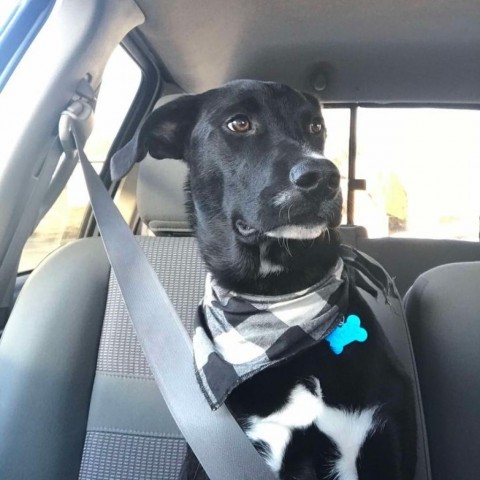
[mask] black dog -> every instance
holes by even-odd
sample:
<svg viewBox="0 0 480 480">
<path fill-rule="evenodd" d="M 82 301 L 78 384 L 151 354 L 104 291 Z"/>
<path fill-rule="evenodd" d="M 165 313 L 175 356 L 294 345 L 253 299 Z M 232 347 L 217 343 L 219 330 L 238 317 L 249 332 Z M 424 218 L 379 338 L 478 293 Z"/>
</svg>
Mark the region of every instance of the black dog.
<svg viewBox="0 0 480 480">
<path fill-rule="evenodd" d="M 113 176 L 120 177 L 149 152 L 154 158 L 182 158 L 190 168 L 187 192 L 191 221 L 206 265 L 220 286 L 240 294 L 276 296 L 300 291 L 319 283 L 336 265 L 340 252 L 339 236 L 335 229 L 340 223 L 342 202 L 339 171 L 323 154 L 326 131 L 319 103 L 313 96 L 297 92 L 284 85 L 251 81 L 237 81 L 199 95 L 181 97 L 153 112 L 132 141 L 113 158 L 112 165 Z M 225 402 L 264 458 L 281 479 L 397 480 L 413 478 L 415 466 L 415 420 L 411 388 L 408 379 L 399 366 L 374 316 L 355 289 L 351 288 L 345 314 L 357 314 L 368 333 L 368 342 L 350 344 L 341 355 L 334 355 L 326 340 L 319 342 L 286 361 L 264 369 L 236 387 Z M 181 475 L 188 480 L 207 478 L 190 450 Z"/>
</svg>

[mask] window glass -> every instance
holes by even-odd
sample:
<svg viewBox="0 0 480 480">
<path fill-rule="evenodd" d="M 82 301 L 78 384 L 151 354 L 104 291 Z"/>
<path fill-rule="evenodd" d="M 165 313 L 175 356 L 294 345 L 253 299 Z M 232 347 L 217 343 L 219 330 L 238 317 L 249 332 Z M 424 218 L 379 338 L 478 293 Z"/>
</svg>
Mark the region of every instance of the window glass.
<svg viewBox="0 0 480 480">
<path fill-rule="evenodd" d="M 323 114 L 325 121 L 327 132 L 327 138 L 325 148 L 325 156 L 333 162 L 339 168 L 341 176 L 341 185 L 343 196 L 343 214 L 342 223 L 346 223 L 346 206 L 348 182 L 348 162 L 349 140 L 350 109 L 346 108 L 337 108 L 332 107 L 323 109 Z"/>
<path fill-rule="evenodd" d="M 106 157 L 116 135 L 135 97 L 141 82 L 141 71 L 139 67 L 122 47 L 117 47 L 109 60 L 104 73 L 96 107 L 94 128 L 85 148 L 86 154 L 97 172 L 101 171 Z M 88 195 L 80 165 L 78 164 L 65 188 L 55 203 L 39 224 L 34 232 L 26 243 L 20 262 L 19 272 L 34 269 L 43 258 L 58 247 L 78 238 L 84 217 L 89 204 Z"/>
<path fill-rule="evenodd" d="M 355 192 L 355 223 L 366 227 L 370 237 L 394 236 L 479 240 L 480 191 L 478 184 L 480 177 L 480 112 L 473 110 L 420 108 L 359 108 L 358 115 L 356 177 L 367 179 L 367 190 Z"/>
<path fill-rule="evenodd" d="M 54 6 L 55 0 L 2 0 L 0 4 L 0 90 L 2 90 L 31 43 L 47 19 L 51 10 Z"/>
<path fill-rule="evenodd" d="M 18 7 L 22 0 L 3 0 L 0 4 L 0 34 L 2 32 L 12 15 Z"/>
</svg>

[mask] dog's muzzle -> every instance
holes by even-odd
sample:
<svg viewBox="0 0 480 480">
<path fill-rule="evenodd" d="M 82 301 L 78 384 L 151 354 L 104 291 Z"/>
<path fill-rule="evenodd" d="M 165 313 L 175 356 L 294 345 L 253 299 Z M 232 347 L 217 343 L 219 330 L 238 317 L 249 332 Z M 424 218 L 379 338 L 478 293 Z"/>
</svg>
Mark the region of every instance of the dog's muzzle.
<svg viewBox="0 0 480 480">
<path fill-rule="evenodd" d="M 319 155 L 302 157 L 291 167 L 288 173 L 290 186 L 276 194 L 271 201 L 271 205 L 280 211 L 273 211 L 274 224 L 267 228 L 260 229 L 242 218 L 235 221 L 235 230 L 243 240 L 254 240 L 258 235 L 274 238 L 309 240 L 320 237 L 329 227 L 332 222 L 332 218 L 337 218 L 334 214 L 335 206 L 329 205 L 337 202 L 336 200 L 340 194 L 340 174 L 338 169 L 331 161 Z"/>
</svg>

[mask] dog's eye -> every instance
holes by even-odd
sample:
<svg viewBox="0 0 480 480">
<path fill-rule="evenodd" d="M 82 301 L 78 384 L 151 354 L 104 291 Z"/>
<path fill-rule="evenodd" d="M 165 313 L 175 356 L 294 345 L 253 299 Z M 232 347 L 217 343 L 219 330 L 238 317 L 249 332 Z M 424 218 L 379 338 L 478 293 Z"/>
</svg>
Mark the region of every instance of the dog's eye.
<svg viewBox="0 0 480 480">
<path fill-rule="evenodd" d="M 322 131 L 323 127 L 321 122 L 320 119 L 314 119 L 309 125 L 308 129 L 311 134 L 316 135 L 320 134 Z"/>
<path fill-rule="evenodd" d="M 245 133 L 251 130 L 252 126 L 250 120 L 244 115 L 238 115 L 227 122 L 227 126 L 230 131 L 237 133 Z"/>
</svg>

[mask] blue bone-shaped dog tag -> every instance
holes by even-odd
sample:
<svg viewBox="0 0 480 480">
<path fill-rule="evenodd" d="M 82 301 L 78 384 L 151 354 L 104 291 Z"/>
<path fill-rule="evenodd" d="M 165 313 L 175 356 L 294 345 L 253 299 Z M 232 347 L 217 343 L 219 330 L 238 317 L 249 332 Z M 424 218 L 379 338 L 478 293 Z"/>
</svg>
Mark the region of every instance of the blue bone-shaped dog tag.
<svg viewBox="0 0 480 480">
<path fill-rule="evenodd" d="M 344 347 L 356 341 L 363 342 L 369 337 L 367 331 L 363 328 L 361 326 L 360 318 L 356 315 L 349 315 L 343 324 L 338 327 L 325 338 L 328 341 L 333 352 L 337 355 L 342 354 Z"/>
</svg>

